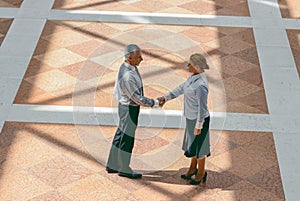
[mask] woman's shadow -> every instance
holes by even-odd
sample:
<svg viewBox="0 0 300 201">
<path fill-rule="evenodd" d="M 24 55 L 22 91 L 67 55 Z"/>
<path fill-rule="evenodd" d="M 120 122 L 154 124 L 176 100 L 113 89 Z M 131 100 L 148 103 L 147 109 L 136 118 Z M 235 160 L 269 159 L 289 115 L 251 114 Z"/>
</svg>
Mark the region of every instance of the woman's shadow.
<svg viewBox="0 0 300 201">
<path fill-rule="evenodd" d="M 175 170 L 165 170 L 148 173 L 144 173 L 143 176 L 143 180 L 147 182 L 158 182 L 171 184 L 182 185 L 190 185 L 189 182 L 191 180 L 186 180 L 181 178 L 181 174 L 187 173 L 188 169 L 189 168 L 182 168 L 177 171 Z M 241 178 L 227 171 L 218 172 L 210 170 L 206 170 L 207 174 L 207 180 L 205 189 L 214 189 L 218 188 L 225 189 L 241 180 Z M 194 175 L 192 178 L 194 179 Z"/>
</svg>

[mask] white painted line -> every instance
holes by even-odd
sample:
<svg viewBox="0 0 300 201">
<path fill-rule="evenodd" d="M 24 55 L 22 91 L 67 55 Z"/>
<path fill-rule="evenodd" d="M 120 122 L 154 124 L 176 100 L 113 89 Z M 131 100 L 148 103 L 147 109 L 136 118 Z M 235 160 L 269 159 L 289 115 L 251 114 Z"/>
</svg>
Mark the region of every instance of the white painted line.
<svg viewBox="0 0 300 201">
<path fill-rule="evenodd" d="M 0 104 L 0 122 L 2 121 L 4 122 L 7 118 L 9 116 L 9 112 L 11 108 L 11 105 Z"/>
<path fill-rule="evenodd" d="M 300 169 L 300 163 L 299 158 L 300 148 L 298 145 L 300 141 L 299 135 L 292 134 L 300 132 L 300 100 L 299 85 L 300 81 L 296 79 L 297 74 L 296 67 L 290 45 L 286 35 L 286 25 L 284 25 L 279 8 L 277 4 L 277 0 L 248 0 L 248 3 L 252 19 L 253 19 L 254 33 L 262 75 L 270 117 L 272 127 L 273 131 L 279 166 L 286 200 L 297 200 L 299 197 L 298 188 L 300 184 L 300 176 L 297 171 Z M 274 79 L 274 74 L 270 73 L 272 70 L 278 73 L 276 79 Z M 285 69 L 283 77 L 279 74 L 283 69 Z M 276 21 L 272 23 L 265 23 L 271 20 Z M 292 81 L 286 81 L 289 77 Z M 278 26 L 275 25 L 278 21 Z"/>
<path fill-rule="evenodd" d="M 1 103 L 0 104 L 0 133 L 1 135 L 2 128 L 6 120 L 9 115 L 10 109 L 11 109 L 11 105 L 5 105 Z"/>
<path fill-rule="evenodd" d="M 22 35 L 13 35 L 7 34 L 3 42 L 2 43 L 0 50 L 0 54 L 1 56 L 10 57 L 31 57 L 33 54 L 35 50 L 37 43 L 39 39 L 39 36 Z M 14 20 L 17 21 L 17 19 Z M 28 65 L 24 66 L 27 67 L 27 66 Z"/>
<path fill-rule="evenodd" d="M 22 79 L 18 78 L 14 78 L 2 77 L 1 75 L 0 80 L 0 106 L 3 105 L 9 105 L 13 103 L 15 96 L 18 90 L 19 86 L 21 83 Z"/>
<path fill-rule="evenodd" d="M 292 52 L 289 46 L 289 43 L 285 43 L 287 44 L 282 44 L 282 47 L 268 46 L 257 46 L 257 50 L 260 63 L 261 66 L 266 67 L 270 67 L 274 68 L 274 66 L 279 67 L 285 67 L 296 68 Z M 256 40 L 259 36 L 255 34 L 257 32 L 254 32 Z M 280 80 L 274 80 L 274 82 L 278 82 Z M 274 41 L 274 45 L 278 42 Z M 262 69 L 261 67 L 262 72 L 264 71 L 263 67 Z M 286 33 L 283 30 L 282 33 Z"/>
<path fill-rule="evenodd" d="M 14 14 L 15 18 L 6 35 L 0 47 L 0 61 L 1 67 L 0 74 L 0 109 L 1 113 L 0 117 L 0 121 L 6 121 L 11 111 L 10 111 L 14 100 L 20 85 L 37 43 L 39 39 L 44 26 L 46 22 L 46 18 L 40 19 L 39 18 L 50 10 L 55 0 L 45 0 L 41 1 L 29 0 L 24 0 L 20 9 L 1 9 L 0 11 L 4 11 L 2 16 L 10 14 Z M 2 124 L 0 124 L 1 130 L 2 128 Z"/>
<path fill-rule="evenodd" d="M 291 29 L 300 30 L 300 19 L 283 19 L 284 24 L 286 29 Z"/>
<path fill-rule="evenodd" d="M 268 90 L 268 92 L 273 91 L 277 91 L 277 93 L 286 92 L 291 92 L 296 95 L 296 94 L 300 94 L 300 87 L 298 73 L 296 68 L 297 67 L 292 65 L 290 66 L 285 66 L 274 65 L 270 66 L 265 66 L 264 71 L 263 69 L 264 77 L 264 86 L 265 90 Z M 280 82 L 274 82 L 274 80 L 280 80 Z M 290 98 L 292 97 L 287 97 Z"/>
<path fill-rule="evenodd" d="M 176 14 L 155 13 L 135 12 L 127 12 L 105 11 L 100 11 L 78 10 L 51 10 L 48 17 L 49 20 L 64 20 L 85 21 L 104 22 L 127 23 L 157 24 L 180 25 L 219 26 L 242 27 L 251 27 L 251 19 L 248 17 L 217 16 L 207 15 Z"/>
<path fill-rule="evenodd" d="M 0 121 L 0 136 L 2 131 L 4 125 L 4 121 Z"/>
<path fill-rule="evenodd" d="M 45 21 L 45 19 L 41 20 L 42 19 L 16 19 L 18 20 L 14 20 L 7 34 L 7 35 L 12 36 L 34 36 L 35 38 L 40 35 L 44 27 Z"/>
<path fill-rule="evenodd" d="M 12 18 L 16 17 L 17 14 L 19 10 L 18 8 L 0 8 L 0 18 Z"/>
<path fill-rule="evenodd" d="M 281 19 L 281 13 L 278 5 L 277 0 L 249 0 L 248 3 L 249 10 L 251 15 L 251 18 L 262 19 Z"/>
<path fill-rule="evenodd" d="M 268 132 L 272 132 L 273 130 L 270 124 L 270 119 L 268 114 L 254 114 L 234 113 L 227 113 L 226 116 L 224 127 L 222 130 L 232 130 L 247 131 Z"/>
<path fill-rule="evenodd" d="M 277 155 L 280 166 L 280 170 L 286 201 L 294 201 L 299 200 L 299 169 L 300 163 L 299 159 L 300 151 L 299 147 L 300 137 L 300 132 L 298 129 L 298 132 L 294 133 L 281 132 L 283 133 L 275 132 L 273 133 L 274 137 L 274 141 L 276 148 Z"/>
<path fill-rule="evenodd" d="M 103 125 L 109 125 L 116 126 L 118 123 L 117 108 L 89 107 L 63 106 L 24 105 L 14 104 L 11 109 L 11 113 L 7 119 L 8 121 L 25 122 L 55 123 L 74 124 Z M 211 112 L 211 129 L 220 130 L 231 130 L 254 131 L 268 132 L 272 131 L 270 124 L 270 120 L 268 114 L 255 114 L 233 113 L 225 113 Z M 140 113 L 139 122 L 139 126 L 166 128 L 185 128 L 185 120 L 182 111 L 157 109 L 156 109 L 142 109 Z"/>
<path fill-rule="evenodd" d="M 32 0 L 24 0 L 19 10 L 17 17 L 19 19 L 46 19 L 53 5 L 54 1 L 55 0 L 44 0 L 40 1 Z"/>
<path fill-rule="evenodd" d="M 280 28 L 271 28 L 267 29 L 263 28 L 256 28 L 253 30 L 255 34 L 256 44 L 258 46 L 264 46 L 271 47 L 275 46 L 280 47 L 286 47 L 290 48 L 289 41 L 287 35 L 283 33 L 284 30 Z"/>
<path fill-rule="evenodd" d="M 29 62 L 30 62 L 31 58 L 32 57 L 23 57 L 5 56 L 0 56 L 0 60 L 1 64 L 0 73 L 1 77 L 8 78 L 6 77 L 13 78 L 17 78 L 22 79 L 26 71 L 26 67 Z"/>
</svg>

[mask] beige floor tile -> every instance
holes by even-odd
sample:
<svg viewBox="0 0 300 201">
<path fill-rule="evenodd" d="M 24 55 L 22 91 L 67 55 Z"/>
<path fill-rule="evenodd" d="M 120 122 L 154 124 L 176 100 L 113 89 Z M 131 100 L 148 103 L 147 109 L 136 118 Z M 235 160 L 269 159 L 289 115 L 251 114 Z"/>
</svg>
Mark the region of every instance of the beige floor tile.
<svg viewBox="0 0 300 201">
<path fill-rule="evenodd" d="M 239 58 L 249 62 L 258 66 L 259 66 L 259 62 L 257 52 L 256 47 L 251 47 L 249 48 L 244 50 L 236 53 L 232 55 L 237 57 Z"/>
<path fill-rule="evenodd" d="M 1 0 L 0 2 L 0 6 L 3 7 L 16 7 L 14 5 L 5 1 Z"/>
<path fill-rule="evenodd" d="M 45 183 L 53 187 L 53 188 L 57 188 L 62 187 L 66 185 L 84 178 L 93 173 L 89 170 L 81 165 L 70 159 L 62 155 L 57 157 L 53 159 L 39 164 L 35 166 L 28 169 L 29 173 Z"/>
<path fill-rule="evenodd" d="M 261 88 L 249 83 L 234 77 L 232 77 L 225 80 L 224 79 L 224 83 L 226 94 L 227 96 L 233 99 L 235 99 L 243 97 L 255 92 L 259 91 Z"/>
<path fill-rule="evenodd" d="M 264 88 L 260 90 L 247 96 L 243 97 L 239 99 L 237 99 L 237 101 L 245 105 L 256 108 L 257 109 L 266 114 L 270 113 L 268 111 L 268 109 L 265 94 Z"/>
<path fill-rule="evenodd" d="M 85 26 L 89 24 L 91 24 L 91 22 L 87 21 L 53 21 L 60 26 L 65 26 L 63 27 L 74 29 L 72 28 L 77 28 Z"/>
<path fill-rule="evenodd" d="M 209 60 L 208 58 L 208 64 L 211 66 L 209 67 L 213 67 L 215 68 L 217 62 L 223 57 L 227 55 L 227 54 L 221 51 L 217 48 L 211 47 L 204 44 L 202 44 L 197 47 L 201 47 L 201 52 L 199 53 L 203 52 L 207 53 L 209 57 L 208 56 Z M 192 51 L 195 52 L 199 52 L 198 50 L 196 51 Z"/>
<path fill-rule="evenodd" d="M 250 155 L 255 156 L 260 159 L 265 160 L 267 164 L 266 165 L 272 164 L 272 166 L 278 165 L 277 158 L 273 136 L 272 134 L 268 134 L 270 135 L 265 135 L 260 137 L 257 139 L 246 144 L 241 148 L 246 151 L 250 154 Z"/>
<path fill-rule="evenodd" d="M 197 46 L 197 44 L 191 40 L 184 36 L 179 34 L 170 34 L 169 36 L 160 38 L 150 41 L 150 42 L 171 52 L 175 52 L 180 51 L 184 49 L 190 48 L 196 46 Z"/>
<path fill-rule="evenodd" d="M 18 135 L 15 136 L 14 143 L 7 148 L 3 149 L 4 153 L 1 151 L 4 158 L 3 167 L 4 171 L 7 170 L 21 170 L 26 168 L 31 167 L 37 164 L 48 160 L 57 156 L 58 155 L 52 147 L 43 142 L 43 140 L 38 138 L 32 133 L 27 134 L 26 138 L 22 139 L 22 141 L 18 139 Z M 23 133 L 29 132 L 25 130 Z"/>
<path fill-rule="evenodd" d="M 39 74 L 39 75 L 26 78 L 25 80 L 34 85 L 42 89 L 47 92 L 49 92 L 57 90 L 65 87 L 70 85 L 74 85 L 76 83 L 76 79 L 73 77 L 59 70 L 55 69 L 54 70 Z"/>
<path fill-rule="evenodd" d="M 33 97 L 42 95 L 46 92 L 45 91 L 38 87 L 33 84 L 30 83 L 25 80 L 23 80 L 21 84 L 16 97 L 15 98 L 14 103 L 23 104 L 25 104 L 31 102 L 32 98 Z"/>
<path fill-rule="evenodd" d="M 205 43 L 205 45 L 215 48 L 219 48 L 217 49 L 227 54 L 233 54 L 244 50 L 251 47 L 252 45 L 248 44 L 250 43 L 243 42 L 234 38 L 230 36 L 226 36 L 219 39 Z"/>
<path fill-rule="evenodd" d="M 127 23 L 129 24 L 117 23 L 104 23 L 107 25 L 122 32 L 126 32 L 134 30 L 135 30 L 139 29 L 137 30 L 143 29 L 144 26 L 145 28 L 145 25 L 137 24 L 133 24 Z"/>
<path fill-rule="evenodd" d="M 217 31 L 218 30 L 213 30 L 206 27 L 196 27 L 186 30 L 183 32 L 182 33 L 191 39 L 197 42 L 201 43 L 205 43 L 222 37 L 226 35 L 224 34 L 223 34 Z"/>
<path fill-rule="evenodd" d="M 208 28 L 213 30 L 216 31 L 220 32 L 227 35 L 237 34 L 242 32 L 246 30 L 248 30 L 248 28 L 232 27 L 213 27 L 209 26 Z"/>
<path fill-rule="evenodd" d="M 237 4 L 236 4 L 230 7 L 231 12 L 233 15 L 244 16 L 250 16 L 250 14 L 247 2 L 245 0 L 244 2 L 241 1 L 239 1 L 243 3 Z"/>
<path fill-rule="evenodd" d="M 104 23 L 91 23 L 74 29 L 77 33 L 82 34 L 87 37 L 89 38 L 93 38 L 95 40 L 99 42 L 103 42 L 109 40 L 113 37 L 118 34 L 121 34 L 119 30 L 113 27 L 108 24 Z"/>
<path fill-rule="evenodd" d="M 300 34 L 299 30 L 287 30 L 288 37 L 290 44 L 292 48 L 292 52 L 294 57 L 294 59 L 297 69 L 299 78 L 300 76 L 300 64 L 299 59 L 300 45 Z"/>
<path fill-rule="evenodd" d="M 158 12 L 163 13 L 182 14 L 195 14 L 191 11 L 183 8 L 177 7 L 173 6 L 175 7 L 171 7 L 164 9 L 163 9 Z M 169 1 L 168 3 L 170 3 Z"/>
<path fill-rule="evenodd" d="M 242 103 L 241 102 L 231 101 L 226 103 L 226 108 L 227 112 L 240 113 L 249 113 L 260 114 L 264 114 L 265 112 L 258 109 Z M 223 109 L 225 107 L 220 106 L 218 107 L 213 108 L 214 110 L 219 111 Z"/>
<path fill-rule="evenodd" d="M 182 143 L 184 131 L 184 129 L 172 129 L 164 128 L 159 131 L 159 137 L 160 137 L 171 143 L 175 143 L 175 140 L 180 139 Z"/>
<path fill-rule="evenodd" d="M 95 97 L 93 104 L 95 105 L 93 106 L 100 107 L 110 107 L 117 108 L 117 104 L 118 104 L 115 98 L 114 98 L 112 93 L 106 93 L 100 90 L 97 90 L 94 99 Z"/>
<path fill-rule="evenodd" d="M 147 25 L 147 27 L 152 28 L 164 30 L 173 32 L 174 33 L 178 33 L 191 28 L 190 26 L 174 26 L 170 25 L 172 26 L 168 25 Z"/>
<path fill-rule="evenodd" d="M 5 36 L 8 31 L 9 28 L 12 23 L 12 20 L 10 19 L 0 19 L 0 45 L 2 44 L 2 40 L 3 41 Z M 0 6 L 2 7 L 6 7 L 5 5 L 7 5 L 7 7 L 11 7 L 13 6 L 9 6 L 10 4 L 5 3 L 7 2 L 3 3 L 1 0 L 0 2 Z M 1 2 L 3 5 L 4 6 L 1 6 Z"/>
<path fill-rule="evenodd" d="M 178 6 L 182 4 L 188 3 L 193 1 L 195 0 L 173 0 L 169 2 L 168 3 L 175 6 Z"/>
<path fill-rule="evenodd" d="M 3 35 L 1 36 L 5 36 L 9 29 L 13 21 L 14 20 L 10 19 L 2 18 L 4 19 L 0 19 L 0 26 L 1 24 L 0 29 L 0 33 Z"/>
<path fill-rule="evenodd" d="M 300 5 L 298 1 L 288 0 L 282 0 L 284 1 L 279 1 L 278 3 L 280 7 L 282 17 L 287 18 L 299 18 Z"/>
<path fill-rule="evenodd" d="M 56 44 L 51 41 L 46 40 L 42 38 L 40 38 L 36 47 L 33 55 L 35 56 L 38 55 L 48 53 L 46 52 L 56 51 L 62 48 L 64 46 L 58 45 Z"/>
<path fill-rule="evenodd" d="M 228 190 L 234 191 L 235 198 L 241 200 L 264 200 L 272 200 L 276 201 L 283 200 L 281 199 L 269 192 L 250 183 L 246 181 L 242 181 L 232 186 L 227 189 Z"/>
<path fill-rule="evenodd" d="M 144 88 L 144 95 L 149 98 L 158 99 L 156 98 L 160 97 L 164 95 L 162 92 L 158 91 L 154 88 L 152 87 L 154 84 L 151 85 L 151 84 L 147 85 L 144 85 L 143 90 Z"/>
<path fill-rule="evenodd" d="M 107 68 L 89 60 L 87 60 L 83 62 L 76 63 L 72 65 L 67 66 L 60 68 L 60 70 L 76 78 L 76 79 L 83 80 L 83 81 L 91 79 L 97 77 L 97 78 L 102 77 L 104 73 L 108 73 L 112 71 L 111 70 Z"/>
<path fill-rule="evenodd" d="M 44 194 L 41 195 L 29 200 L 30 201 L 34 201 L 49 200 L 55 200 L 66 201 L 70 201 L 72 200 L 63 195 L 58 193 L 57 191 L 51 191 L 49 192 L 48 192 Z"/>
<path fill-rule="evenodd" d="M 271 135 L 271 133 L 259 132 L 255 132 L 237 131 L 222 131 L 222 138 L 224 138 L 233 142 L 239 145 L 243 145 L 247 143 L 257 139 L 264 136 L 269 135 Z"/>
<path fill-rule="evenodd" d="M 66 49 L 63 48 L 56 51 L 48 52 L 44 54 L 33 57 L 45 63 L 54 68 L 58 68 L 80 62 L 85 60 L 85 58 Z M 62 59 L 57 59 L 60 58 Z"/>
<path fill-rule="evenodd" d="M 48 71 L 53 70 L 53 68 L 45 63 L 37 59 L 33 58 L 32 58 L 28 66 L 25 74 L 24 77 L 25 78 L 37 75 L 40 73 L 42 73 Z"/>
<path fill-rule="evenodd" d="M 136 30 L 130 30 L 126 32 L 120 32 L 116 34 L 108 40 L 106 40 L 104 44 L 107 45 L 108 45 L 113 48 L 122 52 L 121 57 L 123 57 L 123 55 L 124 47 L 128 44 L 141 44 L 145 42 L 146 41 L 141 38 L 137 37 L 134 34 Z"/>
<path fill-rule="evenodd" d="M 73 183 L 59 189 L 59 193 L 66 195 L 72 199 L 70 200 L 91 200 L 89 201 L 96 200 L 113 200 L 119 198 L 128 193 L 128 191 L 115 183 L 104 177 L 98 174 L 92 174 L 92 175 Z"/>
<path fill-rule="evenodd" d="M 238 145 L 217 135 L 213 135 L 211 132 L 211 138 L 210 136 L 211 141 L 215 141 L 213 142 L 211 142 L 211 153 L 213 156 L 217 156 L 217 155 L 225 153 L 230 150 L 234 149 L 238 147 Z"/>
<path fill-rule="evenodd" d="M 1 175 L 0 192 L 0 199 L 3 200 L 27 200 L 35 197 L 45 193 L 52 190 L 52 188 L 26 172 L 26 171 L 22 170 L 24 171 L 13 171 L 8 174 Z"/>
<path fill-rule="evenodd" d="M 185 186 L 179 185 L 170 185 L 162 183 L 152 183 L 152 184 L 142 189 L 138 190 L 132 194 L 137 198 L 137 199 L 150 201 L 154 201 L 158 198 L 162 200 L 180 200 L 187 201 L 188 199 L 184 192 L 190 190 L 190 186 L 186 185 Z M 177 192 L 176 190 L 178 190 L 180 189 L 182 193 Z M 174 179 L 170 178 L 169 180 L 171 180 L 168 182 L 173 182 L 172 180 Z"/>
<path fill-rule="evenodd" d="M 210 159 L 210 162 L 217 166 L 234 174 L 242 178 L 246 178 L 266 169 L 273 166 L 274 162 L 271 161 L 260 155 L 253 155 L 247 150 L 243 149 L 243 147 L 239 147 L 237 148 L 229 151 L 223 154 L 218 155 Z"/>
<path fill-rule="evenodd" d="M 83 57 L 88 58 L 95 54 L 97 54 L 99 48 L 100 50 L 101 46 L 101 43 L 96 40 L 91 40 L 89 41 L 80 43 L 73 46 L 71 46 L 67 47 L 67 49 Z"/>
<path fill-rule="evenodd" d="M 209 12 L 218 10 L 222 8 L 222 7 L 215 5 L 215 3 L 211 1 L 212 2 L 208 2 L 201 0 L 203 1 L 194 1 L 184 4 L 182 4 L 178 7 L 181 7 L 185 9 L 189 10 L 195 13 L 196 14 L 205 14 Z M 202 9 L 199 9 L 200 8 Z"/>
<path fill-rule="evenodd" d="M 53 34 L 43 37 L 45 39 L 61 47 L 67 47 L 75 45 L 81 43 L 86 42 L 91 40 L 91 38 L 84 36 L 86 35 L 81 34 L 76 31 L 72 30 L 65 30 L 67 31 L 54 32 Z"/>
<path fill-rule="evenodd" d="M 46 23 L 42 32 L 41 38 L 43 38 L 49 35 L 53 35 L 51 34 L 57 33 L 61 31 L 64 31 L 68 30 L 68 27 L 62 24 L 65 21 L 56 21 L 48 20 Z M 80 23 L 79 21 L 78 23 Z"/>
<path fill-rule="evenodd" d="M 132 3 L 131 5 L 138 8 L 140 11 L 147 12 L 157 12 L 163 9 L 165 9 L 173 6 L 164 1 L 158 0 L 156 1 L 139 1 L 135 3 Z"/>
<path fill-rule="evenodd" d="M 89 58 L 89 60 L 90 60 L 110 70 L 114 71 L 118 71 L 120 67 L 124 61 L 123 52 L 119 50 L 118 50 L 94 57 Z M 107 45 L 109 45 L 108 43 Z"/>
<path fill-rule="evenodd" d="M 284 198 L 283 186 L 282 185 L 281 178 L 278 166 L 273 166 L 275 167 L 272 167 L 249 178 L 248 179 L 251 183 L 256 185 L 262 188 L 267 191 L 272 193 L 283 200 Z"/>
<path fill-rule="evenodd" d="M 245 42 L 249 42 L 248 43 L 253 45 L 255 44 L 255 40 L 253 30 L 249 28 L 250 29 L 243 29 L 245 30 L 234 34 L 231 34 L 230 36 Z"/>
<path fill-rule="evenodd" d="M 37 96 L 31 97 L 30 98 L 26 103 L 26 104 L 30 104 L 47 105 L 70 105 L 70 100 L 63 97 L 56 97 L 49 92 L 50 93 L 45 93 L 41 95 Z"/>
<path fill-rule="evenodd" d="M 96 87 L 97 89 L 102 91 L 108 94 L 113 94 L 115 82 L 117 74 L 117 72 L 107 72 L 109 73 L 105 73 L 102 77 L 94 78 L 93 78 L 89 80 L 85 81 L 86 84 L 92 87 Z"/>
<path fill-rule="evenodd" d="M 133 153 L 138 154 L 148 154 L 146 153 L 154 150 L 158 150 L 162 149 L 165 145 L 168 145 L 168 142 L 161 138 L 156 136 L 148 139 L 136 139 L 135 142 L 135 147 L 134 145 Z"/>
<path fill-rule="evenodd" d="M 250 63 L 235 57 L 228 55 L 230 56 L 222 57 L 221 60 L 221 66 L 217 68 L 222 72 L 224 72 L 230 75 L 235 75 L 241 73 L 242 73 L 251 69 L 256 68 L 256 65 Z"/>
<path fill-rule="evenodd" d="M 125 4 L 118 6 L 114 6 L 107 9 L 110 11 L 115 11 L 130 12 L 140 12 L 141 10 L 140 8 L 133 6 L 129 5 L 131 4 L 126 5 L 128 4 L 123 5 Z"/>
<path fill-rule="evenodd" d="M 19 8 L 21 5 L 23 1 L 24 0 L 2 0 L 0 3 L 1 7 L 15 7 Z"/>
</svg>

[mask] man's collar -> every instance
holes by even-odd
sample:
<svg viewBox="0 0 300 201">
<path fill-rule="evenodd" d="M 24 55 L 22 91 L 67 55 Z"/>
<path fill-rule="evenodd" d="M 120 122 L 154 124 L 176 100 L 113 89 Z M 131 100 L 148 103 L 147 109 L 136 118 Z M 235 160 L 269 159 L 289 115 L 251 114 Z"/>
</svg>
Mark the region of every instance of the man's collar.
<svg viewBox="0 0 300 201">
<path fill-rule="evenodd" d="M 124 64 L 127 68 L 134 69 L 135 69 L 135 66 L 130 65 L 130 64 L 125 61 L 124 60 Z"/>
</svg>

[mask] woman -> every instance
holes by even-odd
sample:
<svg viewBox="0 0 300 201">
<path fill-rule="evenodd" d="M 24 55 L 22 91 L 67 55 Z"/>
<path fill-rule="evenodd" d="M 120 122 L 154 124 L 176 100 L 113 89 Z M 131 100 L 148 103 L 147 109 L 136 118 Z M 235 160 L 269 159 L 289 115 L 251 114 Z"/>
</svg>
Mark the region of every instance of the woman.
<svg viewBox="0 0 300 201">
<path fill-rule="evenodd" d="M 186 157 L 190 157 L 191 161 L 189 169 L 185 174 L 181 175 L 181 178 L 190 180 L 190 184 L 195 185 L 200 184 L 205 187 L 207 173 L 205 170 L 205 157 L 210 155 L 209 126 L 210 117 L 207 105 L 208 91 L 208 83 L 204 71 L 205 69 L 209 69 L 209 67 L 204 56 L 200 54 L 194 54 L 190 56 L 188 67 L 189 71 L 193 74 L 183 83 L 173 90 L 162 97 L 158 98 L 161 106 L 167 101 L 175 98 L 184 93 L 184 115 L 186 118 L 186 126 L 182 149 L 183 149 Z M 195 179 L 190 178 L 195 174 Z"/>
</svg>

